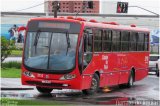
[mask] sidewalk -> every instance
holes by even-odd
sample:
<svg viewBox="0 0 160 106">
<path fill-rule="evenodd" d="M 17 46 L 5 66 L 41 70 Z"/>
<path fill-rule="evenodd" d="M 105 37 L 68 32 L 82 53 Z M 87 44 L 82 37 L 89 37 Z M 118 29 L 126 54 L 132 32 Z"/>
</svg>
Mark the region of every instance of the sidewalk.
<svg viewBox="0 0 160 106">
<path fill-rule="evenodd" d="M 19 78 L 1 78 L 1 90 L 32 90 L 35 88 L 31 86 L 26 86 L 21 84 L 21 79 Z"/>
<path fill-rule="evenodd" d="M 21 62 L 22 61 L 22 57 L 8 57 L 3 61 L 5 62 L 14 61 Z"/>
</svg>

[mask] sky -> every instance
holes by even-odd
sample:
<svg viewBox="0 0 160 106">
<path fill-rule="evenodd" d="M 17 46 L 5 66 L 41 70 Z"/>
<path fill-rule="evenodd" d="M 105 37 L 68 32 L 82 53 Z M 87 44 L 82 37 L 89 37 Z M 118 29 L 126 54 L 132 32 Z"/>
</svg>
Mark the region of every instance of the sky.
<svg viewBox="0 0 160 106">
<path fill-rule="evenodd" d="M 43 6 L 44 0 L 1 0 L 1 7 L 0 5 L 1 9 L 0 8 L 1 12 L 36 12 L 34 13 L 38 12 L 39 13 L 44 12 L 44 4 Z M 103 0 L 104 1 L 121 1 L 128 2 L 129 4 L 129 6 L 139 6 L 154 12 L 160 14 L 160 4 L 159 0 Z M 140 15 L 138 14 L 145 15 L 151 15 L 151 13 L 149 13 L 143 10 L 136 8 L 130 7 L 128 10 L 128 14 L 135 14 Z M 36 5 L 39 4 L 43 4 L 36 7 L 29 9 L 27 9 L 25 8 L 31 7 Z M 26 9 L 26 10 L 22 10 L 22 9 Z M 103 1 L 101 0 L 99 0 L 101 1 Z"/>
</svg>

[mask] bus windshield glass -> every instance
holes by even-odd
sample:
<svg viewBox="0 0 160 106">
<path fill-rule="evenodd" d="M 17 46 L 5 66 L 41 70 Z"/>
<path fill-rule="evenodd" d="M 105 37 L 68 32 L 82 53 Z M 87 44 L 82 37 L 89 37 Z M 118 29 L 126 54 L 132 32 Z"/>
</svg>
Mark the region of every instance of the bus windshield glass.
<svg viewBox="0 0 160 106">
<path fill-rule="evenodd" d="M 36 70 L 40 69 L 46 71 L 46 70 L 49 71 L 53 72 L 56 71 L 61 71 L 70 70 L 74 68 L 75 66 L 76 47 L 77 45 L 78 33 L 76 34 L 65 32 L 59 33 L 61 32 L 47 32 L 37 31 L 35 32 L 28 32 L 27 35 L 25 49 L 24 58 L 24 62 L 25 66 L 30 67 L 28 68 L 38 69 Z"/>
</svg>

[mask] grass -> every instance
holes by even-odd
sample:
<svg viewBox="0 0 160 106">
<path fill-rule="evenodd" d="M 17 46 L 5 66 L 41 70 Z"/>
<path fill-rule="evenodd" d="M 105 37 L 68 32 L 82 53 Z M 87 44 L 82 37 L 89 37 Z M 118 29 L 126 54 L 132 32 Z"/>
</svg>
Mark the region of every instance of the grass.
<svg viewBox="0 0 160 106">
<path fill-rule="evenodd" d="M 11 56 L 22 56 L 22 50 L 12 50 L 10 57 Z"/>
<path fill-rule="evenodd" d="M 67 105 L 65 104 L 60 102 L 54 101 L 50 101 L 36 100 L 30 100 L 16 99 L 5 98 L 1 98 L 1 105 L 4 106 L 58 106 Z"/>
<path fill-rule="evenodd" d="M 11 68 L 1 68 L 1 78 L 20 78 L 21 74 L 21 69 Z"/>
<path fill-rule="evenodd" d="M 21 74 L 21 62 L 17 62 L 13 61 L 14 62 L 10 61 L 12 62 L 1 63 L 2 68 L 1 69 L 1 78 L 20 78 Z"/>
</svg>

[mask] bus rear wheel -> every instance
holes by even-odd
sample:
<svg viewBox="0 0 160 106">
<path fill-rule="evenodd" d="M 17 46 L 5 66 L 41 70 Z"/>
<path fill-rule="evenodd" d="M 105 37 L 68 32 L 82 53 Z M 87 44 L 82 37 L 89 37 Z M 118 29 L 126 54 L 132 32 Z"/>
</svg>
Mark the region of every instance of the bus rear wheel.
<svg viewBox="0 0 160 106">
<path fill-rule="evenodd" d="M 85 94 L 89 95 L 93 94 L 97 92 L 99 88 L 99 76 L 96 74 L 94 74 L 92 78 L 91 87 L 92 88 L 88 89 L 82 90 L 83 94 Z"/>
<path fill-rule="evenodd" d="M 53 89 L 51 88 L 46 88 L 40 87 L 36 87 L 39 92 L 42 93 L 48 94 L 52 92 Z"/>
<path fill-rule="evenodd" d="M 133 71 L 131 71 L 127 85 L 128 88 L 132 87 L 134 84 L 134 75 Z"/>
<path fill-rule="evenodd" d="M 157 77 L 159 77 L 159 73 L 158 64 L 156 64 L 156 73 Z"/>
</svg>

